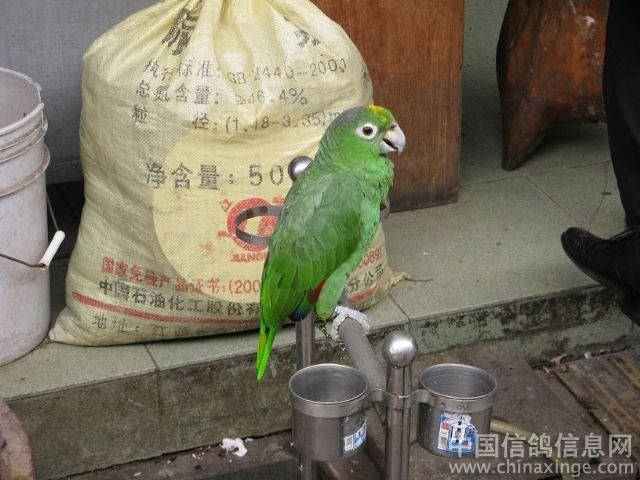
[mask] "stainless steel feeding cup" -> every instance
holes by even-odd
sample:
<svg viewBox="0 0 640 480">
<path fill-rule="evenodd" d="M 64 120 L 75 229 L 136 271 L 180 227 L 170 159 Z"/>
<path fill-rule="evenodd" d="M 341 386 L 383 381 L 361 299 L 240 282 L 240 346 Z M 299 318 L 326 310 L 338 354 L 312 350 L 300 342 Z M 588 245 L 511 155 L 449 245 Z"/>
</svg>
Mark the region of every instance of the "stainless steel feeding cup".
<svg viewBox="0 0 640 480">
<path fill-rule="evenodd" d="M 365 410 L 369 405 L 368 384 L 365 376 L 357 370 L 347 366 L 335 364 L 318 364 L 301 369 L 290 378 L 289 386 L 293 409 L 293 445 L 300 454 L 316 461 L 336 461 L 353 455 L 363 446 L 366 438 L 366 419 Z"/>
<path fill-rule="evenodd" d="M 429 403 L 420 403 L 418 418 L 418 442 L 427 450 L 437 455 L 461 457 L 475 455 L 477 443 L 478 434 L 489 434 L 492 404 L 498 384 L 494 377 L 482 369 L 462 364 L 440 364 L 424 369 L 420 376 L 421 387 L 430 393 Z"/>
</svg>

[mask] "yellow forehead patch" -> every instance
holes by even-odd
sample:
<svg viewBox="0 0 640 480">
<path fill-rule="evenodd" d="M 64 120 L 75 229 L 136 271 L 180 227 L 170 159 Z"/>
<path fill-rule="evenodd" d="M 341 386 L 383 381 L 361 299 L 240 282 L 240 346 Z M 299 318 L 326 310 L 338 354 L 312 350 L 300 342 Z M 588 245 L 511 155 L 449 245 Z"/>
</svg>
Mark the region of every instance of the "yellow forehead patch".
<svg viewBox="0 0 640 480">
<path fill-rule="evenodd" d="M 375 105 L 369 105 L 368 108 L 381 122 L 384 127 L 386 127 L 389 123 L 389 114 L 387 110 L 383 107 Z"/>
</svg>

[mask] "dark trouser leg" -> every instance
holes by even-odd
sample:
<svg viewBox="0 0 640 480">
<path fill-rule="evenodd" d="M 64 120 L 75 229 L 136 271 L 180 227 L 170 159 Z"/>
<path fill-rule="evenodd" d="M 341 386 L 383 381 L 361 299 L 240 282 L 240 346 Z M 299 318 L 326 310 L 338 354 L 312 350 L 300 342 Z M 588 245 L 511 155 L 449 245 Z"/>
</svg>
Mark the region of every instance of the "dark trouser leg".
<svg viewBox="0 0 640 480">
<path fill-rule="evenodd" d="M 581 228 L 571 228 L 562 234 L 562 245 L 569 258 L 586 274 L 598 281 L 623 292 L 620 303 L 622 311 L 640 326 L 640 0 L 610 0 L 609 16 L 607 26 L 604 69 L 604 91 L 611 158 L 617 179 L 622 203 L 625 210 L 627 225 L 633 229 L 608 240 L 602 239 Z"/>
<path fill-rule="evenodd" d="M 619 187 L 621 199 L 626 215 L 627 225 L 632 228 L 640 228 L 640 0 L 611 0 L 607 28 L 605 60 L 604 65 L 604 93 L 608 124 L 608 132 L 611 156 Z"/>
</svg>

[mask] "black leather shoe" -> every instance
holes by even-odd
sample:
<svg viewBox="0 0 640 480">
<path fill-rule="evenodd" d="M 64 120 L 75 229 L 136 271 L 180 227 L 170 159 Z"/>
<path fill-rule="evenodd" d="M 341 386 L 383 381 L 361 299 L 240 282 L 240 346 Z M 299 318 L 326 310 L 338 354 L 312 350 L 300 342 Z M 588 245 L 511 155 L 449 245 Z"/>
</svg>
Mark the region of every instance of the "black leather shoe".
<svg viewBox="0 0 640 480">
<path fill-rule="evenodd" d="M 589 276 L 599 282 L 621 291 L 625 294 L 620 302 L 621 310 L 632 320 L 640 326 L 640 230 L 628 230 L 607 240 L 596 236 L 581 228 L 570 228 L 562 234 L 561 239 L 564 251 L 577 267 Z"/>
<path fill-rule="evenodd" d="M 635 230 L 640 229 L 640 219 L 638 219 L 637 216 L 628 215 L 628 213 L 625 217 L 625 222 L 628 229 L 630 229 Z"/>
</svg>

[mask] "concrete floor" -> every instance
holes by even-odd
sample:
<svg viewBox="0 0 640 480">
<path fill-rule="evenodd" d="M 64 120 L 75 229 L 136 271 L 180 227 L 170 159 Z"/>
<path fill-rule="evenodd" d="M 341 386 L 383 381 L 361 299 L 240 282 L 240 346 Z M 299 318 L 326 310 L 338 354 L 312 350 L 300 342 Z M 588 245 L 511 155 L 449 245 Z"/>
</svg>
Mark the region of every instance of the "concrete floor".
<svg viewBox="0 0 640 480">
<path fill-rule="evenodd" d="M 553 446 L 561 436 L 574 435 L 577 450 L 583 453 L 597 438 L 603 445 L 600 455 L 591 453 L 590 468 L 598 468 L 597 480 L 614 479 L 637 480 L 639 451 L 636 444 L 630 459 L 625 453 L 609 454 L 606 440 L 610 434 L 638 436 L 638 425 L 633 420 L 640 401 L 640 388 L 637 381 L 640 370 L 639 353 L 634 350 L 579 359 L 535 371 L 514 351 L 498 345 L 481 345 L 438 354 L 417 356 L 413 364 L 414 385 L 423 369 L 441 363 L 462 363 L 483 368 L 497 379 L 498 389 L 492 408 L 492 417 L 550 437 Z M 159 480 L 243 480 L 252 478 L 271 479 L 297 479 L 296 453 L 291 444 L 291 431 L 286 431 L 246 442 L 247 454 L 240 459 L 226 452 L 218 444 L 74 476 L 68 480 L 128 480 L 132 478 Z M 461 461 L 432 454 L 416 443 L 417 408 L 412 415 L 412 442 L 409 472 L 410 479 L 429 478 L 444 480 L 460 480 L 468 476 L 451 469 L 461 463 L 481 465 L 490 469 L 473 477 L 487 480 L 498 480 L 505 477 L 500 471 L 509 460 L 522 464 L 521 473 L 508 477 L 526 480 L 548 480 L 558 477 L 545 468 L 552 465 L 547 458 L 526 448 L 521 457 L 498 451 L 496 455 Z M 367 414 L 367 439 L 364 449 L 354 456 L 339 462 L 317 464 L 321 480 L 382 480 L 385 467 L 385 430 L 372 408 Z M 565 459 L 572 472 L 584 471 L 585 458 L 568 453 Z M 607 395 L 601 395 L 603 385 L 607 386 Z"/>
<path fill-rule="evenodd" d="M 500 169 L 501 140 L 499 103 L 495 79 L 494 52 L 506 0 L 467 0 L 463 88 L 463 127 L 460 201 L 443 207 L 394 214 L 384 223 L 390 267 L 407 273 L 410 278 L 394 287 L 389 297 L 369 312 L 375 346 L 390 328 L 407 328 L 416 336 L 423 352 L 440 351 L 455 346 L 498 339 L 532 359 L 637 339 L 640 332 L 614 306 L 613 297 L 574 267 L 561 250 L 559 235 L 567 228 L 577 224 L 602 235 L 612 235 L 624 229 L 623 215 L 611 167 L 604 124 L 555 125 L 525 165 L 512 173 Z M 208 369 L 202 376 L 226 368 L 253 369 L 247 359 L 255 353 L 255 333 L 167 343 L 99 348 L 84 348 L 48 343 L 20 360 L 0 368 L 0 395 L 26 417 L 27 429 L 38 433 L 35 448 L 41 450 L 39 469 L 43 478 L 119 462 L 125 457 L 138 458 L 206 444 L 234 429 L 238 436 L 287 424 L 285 416 L 267 424 L 253 417 L 236 420 L 244 426 L 221 420 L 214 432 L 195 426 L 207 413 L 201 401 L 218 399 L 210 384 L 192 379 L 196 369 Z M 74 408 L 82 408 L 95 397 L 107 412 L 78 425 L 68 422 Z M 65 261 L 54 262 L 52 277 L 54 311 L 62 307 Z M 289 363 L 295 333 L 289 327 L 279 335 L 275 347 Z M 131 439 L 115 426 L 113 435 L 100 431 L 86 433 L 94 421 L 129 424 Z M 83 449 L 93 441 L 107 444 L 86 452 L 85 459 L 59 460 L 64 451 Z M 110 397 L 114 403 L 126 393 L 133 406 L 120 412 L 109 412 Z M 237 402 L 238 413 L 252 405 L 220 390 L 220 402 Z M 51 415 L 58 415 L 55 432 L 47 430 Z M 284 389 L 287 368 L 283 370 L 278 384 Z M 67 443 L 59 448 L 52 439 L 57 435 Z M 55 412 L 60 404 L 69 405 L 64 414 Z M 182 395 L 189 384 L 192 399 Z M 141 413 L 135 405 L 152 405 Z M 64 436 L 65 425 L 76 437 Z M 273 386 L 274 400 L 282 392 Z M 183 404 L 171 403 L 179 396 Z M 277 354 L 272 367 L 278 369 Z"/>
</svg>

